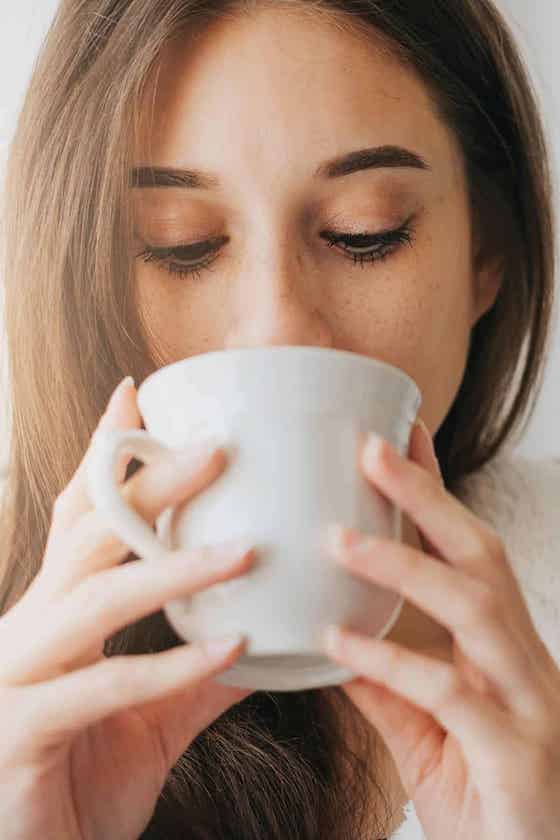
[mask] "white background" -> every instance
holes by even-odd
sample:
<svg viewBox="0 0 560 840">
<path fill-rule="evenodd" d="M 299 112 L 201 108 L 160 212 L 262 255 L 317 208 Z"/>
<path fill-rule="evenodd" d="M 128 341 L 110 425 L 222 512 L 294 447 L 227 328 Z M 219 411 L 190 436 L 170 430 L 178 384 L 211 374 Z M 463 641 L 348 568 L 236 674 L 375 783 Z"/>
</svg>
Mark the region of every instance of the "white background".
<svg viewBox="0 0 560 840">
<path fill-rule="evenodd" d="M 557 0 L 540 0 L 530 3 L 526 0 L 498 0 L 498 5 L 506 14 L 521 45 L 523 53 L 528 63 L 542 109 L 550 141 L 557 190 L 560 161 L 560 95 L 557 82 L 560 77 L 560 51 L 558 47 L 558 32 L 560 28 L 560 5 Z M 4 164 L 18 111 L 40 43 L 58 5 L 58 0 L 19 0 L 18 4 L 3 3 L 0 31 L 0 189 L 2 182 Z M 559 313 L 555 310 L 554 337 L 543 388 L 536 412 L 525 436 L 517 447 L 521 453 L 537 456 L 560 453 L 560 444 L 557 439 L 560 425 L 560 336 L 557 326 Z M 5 344 L 2 327 L 0 298 L 0 328 L 2 332 L 2 370 L 3 380 L 0 404 L 4 405 L 7 398 Z M 0 420 L 0 470 L 5 458 L 2 442 L 7 437 L 3 414 Z M 560 202 L 557 195 L 558 229 L 560 233 Z"/>
</svg>

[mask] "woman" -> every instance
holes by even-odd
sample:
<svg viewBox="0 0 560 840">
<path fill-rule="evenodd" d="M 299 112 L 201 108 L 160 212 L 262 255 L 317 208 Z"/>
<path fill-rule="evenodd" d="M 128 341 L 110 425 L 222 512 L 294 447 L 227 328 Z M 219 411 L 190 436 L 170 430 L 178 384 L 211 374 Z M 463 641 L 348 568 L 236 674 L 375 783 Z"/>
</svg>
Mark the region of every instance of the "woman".
<svg viewBox="0 0 560 840">
<path fill-rule="evenodd" d="M 559 670 L 531 621 L 499 535 L 458 499 L 463 482 L 494 462 L 536 401 L 552 313 L 554 252 L 550 176 L 541 120 L 519 55 L 503 19 L 487 0 L 242 3 L 174 0 L 63 0 L 36 64 L 12 145 L 7 178 L 5 304 L 13 411 L 9 472 L 2 522 L 0 709 L 5 729 L 0 754 L 2 837 L 135 838 L 373 838 L 390 836 L 402 820 L 402 804 L 412 799 L 428 840 L 553 837 L 560 818 L 560 737 L 548 710 L 560 697 Z M 386 562 L 371 563 L 367 551 L 352 569 L 406 592 L 406 606 L 387 640 L 360 639 L 332 656 L 352 664 L 361 677 L 341 687 L 288 693 L 250 692 L 213 683 L 211 676 L 231 665 L 243 646 L 211 654 L 198 644 L 182 645 L 160 610 L 171 597 L 248 570 L 253 555 L 230 550 L 194 557 L 166 582 L 149 561 L 120 565 L 137 557 L 106 532 L 91 509 L 84 478 L 90 439 L 98 425 L 141 428 L 135 389 L 127 382 L 105 404 L 116 383 L 130 373 L 137 384 L 158 366 L 205 351 L 266 344 L 305 344 L 349 350 L 399 365 L 419 384 L 427 433 L 415 426 L 407 459 L 387 448 L 362 466 L 366 477 L 404 510 L 403 545 L 386 544 Z M 122 490 L 151 523 L 165 507 L 203 491 L 226 467 L 221 450 L 186 463 L 121 464 Z M 400 670 L 384 657 L 398 650 Z"/>
</svg>

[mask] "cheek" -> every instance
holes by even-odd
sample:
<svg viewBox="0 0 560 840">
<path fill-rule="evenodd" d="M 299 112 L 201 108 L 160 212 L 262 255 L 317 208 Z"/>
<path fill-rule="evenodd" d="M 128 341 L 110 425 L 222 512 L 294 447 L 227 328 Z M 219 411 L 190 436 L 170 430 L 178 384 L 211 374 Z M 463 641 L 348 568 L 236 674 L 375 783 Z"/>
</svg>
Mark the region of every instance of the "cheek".
<svg viewBox="0 0 560 840">
<path fill-rule="evenodd" d="M 440 266 L 440 271 L 432 274 L 428 281 L 418 285 L 423 294 L 414 298 L 414 307 L 407 312 L 406 335 L 405 346 L 407 370 L 421 388 L 423 396 L 422 415 L 432 428 L 438 427 L 446 416 L 456 396 L 464 374 L 468 354 L 471 325 L 471 278 L 468 273 L 468 261 L 459 260 L 452 263 Z"/>
<path fill-rule="evenodd" d="M 418 341 L 414 364 L 418 381 L 424 392 L 423 416 L 432 421 L 432 427 L 439 426 L 454 401 L 462 380 L 468 355 L 470 334 L 469 307 L 469 296 L 460 284 L 453 283 L 454 291 L 451 295 L 444 283 L 435 298 L 435 304 L 431 313 L 424 313 L 422 335 L 416 337 Z"/>
<path fill-rule="evenodd" d="M 363 287 L 360 301 L 356 298 L 347 304 L 343 326 L 346 335 L 352 338 L 354 350 L 399 366 L 416 381 L 422 393 L 421 415 L 433 429 L 439 426 L 453 403 L 462 380 L 469 349 L 472 279 L 469 274 L 468 247 L 451 243 L 447 252 L 438 242 L 425 243 L 405 260 L 372 275 L 368 294 Z"/>
<path fill-rule="evenodd" d="M 202 352 L 221 348 L 223 337 L 222 319 L 227 319 L 228 315 L 223 303 L 223 297 L 216 299 L 216 293 L 208 282 L 197 282 L 196 278 L 167 277 L 163 272 L 139 267 L 136 271 L 137 302 L 147 329 L 150 347 L 157 349 L 159 355 L 169 362 Z"/>
</svg>

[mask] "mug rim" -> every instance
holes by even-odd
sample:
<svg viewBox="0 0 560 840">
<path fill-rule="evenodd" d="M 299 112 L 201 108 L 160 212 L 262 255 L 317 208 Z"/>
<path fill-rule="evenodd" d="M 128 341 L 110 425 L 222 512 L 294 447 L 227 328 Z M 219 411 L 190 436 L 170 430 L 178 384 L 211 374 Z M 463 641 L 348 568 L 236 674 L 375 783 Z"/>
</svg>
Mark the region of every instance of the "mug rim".
<svg viewBox="0 0 560 840">
<path fill-rule="evenodd" d="M 180 359 L 158 368 L 147 376 L 140 385 L 137 392 L 138 399 L 141 392 L 146 387 L 160 374 L 171 369 L 177 369 L 184 365 L 196 365 L 209 357 L 250 355 L 256 353 L 274 355 L 278 353 L 286 354 L 295 351 L 302 352 L 312 355 L 334 354 L 343 356 L 357 364 L 388 370 L 402 380 L 412 393 L 413 399 L 418 400 L 421 396 L 421 392 L 415 380 L 399 367 L 383 360 L 367 356 L 353 351 L 303 345 L 271 345 L 228 349 L 209 351 Z"/>
</svg>

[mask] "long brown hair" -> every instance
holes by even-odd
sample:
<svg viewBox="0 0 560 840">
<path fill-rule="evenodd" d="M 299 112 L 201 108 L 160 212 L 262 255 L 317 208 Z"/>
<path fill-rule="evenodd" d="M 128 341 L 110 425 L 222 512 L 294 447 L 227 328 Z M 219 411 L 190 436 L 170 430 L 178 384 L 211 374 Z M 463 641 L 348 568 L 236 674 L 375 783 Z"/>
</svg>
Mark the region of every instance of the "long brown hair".
<svg viewBox="0 0 560 840">
<path fill-rule="evenodd" d="M 0 521 L 1 547 L 0 615 L 20 598 L 38 571 L 48 535 L 53 503 L 78 465 L 113 387 L 130 372 L 138 384 L 164 361 L 151 353 L 135 297 L 129 174 L 142 132 L 140 116 L 157 75 L 159 57 L 168 40 L 202 29 L 220 16 L 257 13 L 266 3 L 246 0 L 62 0 L 37 59 L 9 151 L 3 209 L 5 306 L 11 401 L 8 475 Z M 504 278 L 496 303 L 473 327 L 466 371 L 458 394 L 434 441 L 448 488 L 490 460 L 531 417 L 541 384 L 553 304 L 554 228 L 547 143 L 528 75 L 507 25 L 489 0 L 361 0 L 274 0 L 288 11 L 324 16 L 360 36 L 381 38 L 425 83 L 442 118 L 455 133 L 466 159 L 473 223 L 487 249 L 503 256 Z M 348 703 L 340 687 L 296 692 L 257 692 L 225 713 L 195 740 L 170 773 L 143 838 L 186 836 L 203 840 L 274 840 L 360 837 L 376 782 L 375 743 L 370 743 L 368 728 L 354 714 L 355 743 L 369 744 L 365 757 L 353 750 L 340 724 Z M 181 643 L 160 611 L 121 630 L 106 642 L 106 653 L 159 651 Z M 388 805 L 377 807 L 377 829 L 381 835 L 391 816 Z M 133 461 L 128 476 L 141 465 Z"/>
</svg>

